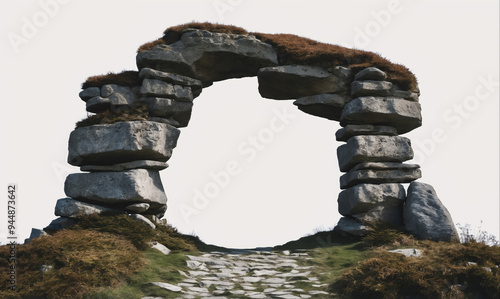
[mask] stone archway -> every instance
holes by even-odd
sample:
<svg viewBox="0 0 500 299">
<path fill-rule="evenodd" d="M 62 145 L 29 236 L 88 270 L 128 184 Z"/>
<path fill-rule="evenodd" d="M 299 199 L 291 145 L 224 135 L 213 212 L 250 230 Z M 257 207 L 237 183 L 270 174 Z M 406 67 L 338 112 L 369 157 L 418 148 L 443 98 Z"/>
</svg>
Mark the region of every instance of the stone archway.
<svg viewBox="0 0 500 299">
<path fill-rule="evenodd" d="M 250 34 L 239 27 L 193 23 L 167 29 L 163 37 L 140 48 L 136 57 L 139 72 L 132 71 L 88 78 L 79 97 L 86 102 L 86 110 L 98 114 L 78 126 L 70 135 L 68 162 L 87 172 L 69 175 L 65 183 L 65 192 L 68 198 L 60 199 L 56 206 L 56 215 L 68 218 L 82 214 L 123 211 L 158 222 L 165 212 L 167 201 L 158 172 L 166 167 L 180 133 L 179 129 L 188 125 L 195 98 L 214 82 L 226 79 L 257 76 L 259 84 L 259 92 L 265 98 L 277 100 L 294 100 L 293 104 L 305 113 L 339 122 L 343 128 L 336 132 L 336 140 L 347 142 L 337 150 L 340 170 L 346 173 L 339 178 L 342 190 L 338 198 L 339 212 L 344 216 L 335 228 L 344 234 L 363 235 L 369 231 L 365 224 L 380 222 L 401 226 L 420 237 L 441 240 L 458 240 L 451 217 L 446 209 L 440 202 L 431 186 L 420 183 L 411 183 L 407 196 L 401 183 L 409 183 L 421 177 L 420 166 L 402 163 L 413 158 L 410 140 L 400 135 L 419 127 L 422 123 L 418 89 L 415 77 L 404 67 L 390 62 L 373 53 L 328 45 L 291 35 Z"/>
</svg>

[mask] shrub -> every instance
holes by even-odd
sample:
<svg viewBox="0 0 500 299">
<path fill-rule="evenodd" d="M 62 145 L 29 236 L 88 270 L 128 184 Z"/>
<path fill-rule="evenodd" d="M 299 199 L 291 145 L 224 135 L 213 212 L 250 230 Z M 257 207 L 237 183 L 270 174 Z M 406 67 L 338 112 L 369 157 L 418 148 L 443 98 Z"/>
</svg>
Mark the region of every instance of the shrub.
<svg viewBox="0 0 500 299">
<path fill-rule="evenodd" d="M 391 246 L 395 247 L 404 246 L 412 246 L 416 244 L 414 237 L 405 233 L 402 228 L 389 225 L 384 223 L 379 222 L 377 223 L 366 224 L 371 228 L 371 232 L 362 239 L 362 244 L 369 247 L 386 246 Z"/>
<path fill-rule="evenodd" d="M 103 287 L 115 287 L 128 280 L 141 267 L 142 259 L 141 254 L 127 238 L 107 233 L 90 230 L 62 230 L 52 236 L 33 240 L 28 244 L 17 246 L 17 289 L 15 293 L 5 291 L 7 287 L 7 264 L 8 246 L 0 247 L 0 283 L 1 289 L 0 298 L 11 298 L 17 295 L 24 297 L 49 298 L 80 298 L 90 290 L 94 290 Z M 44 273 L 40 270 L 43 264 L 54 267 Z"/>
<path fill-rule="evenodd" d="M 143 83 L 139 76 L 139 72 L 135 71 L 124 71 L 117 74 L 111 72 L 107 74 L 103 75 L 93 76 L 89 77 L 82 85 L 82 89 L 93 87 L 100 87 L 107 84 L 114 84 L 122 86 L 128 86 L 132 87 L 135 86 L 139 86 Z"/>
<path fill-rule="evenodd" d="M 408 258 L 402 255 L 380 251 L 377 256 L 361 262 L 355 267 L 345 270 L 340 276 L 330 287 L 331 291 L 335 292 L 343 298 L 401 298 L 407 296 L 414 298 L 441 298 L 445 297 L 460 298 L 498 298 L 500 291 L 499 251 L 497 247 L 491 247 L 477 243 L 462 244 L 456 243 L 444 243 L 428 241 L 424 241 L 420 244 L 425 247 L 422 258 Z M 468 261 L 475 261 L 477 265 L 470 265 Z"/>
</svg>

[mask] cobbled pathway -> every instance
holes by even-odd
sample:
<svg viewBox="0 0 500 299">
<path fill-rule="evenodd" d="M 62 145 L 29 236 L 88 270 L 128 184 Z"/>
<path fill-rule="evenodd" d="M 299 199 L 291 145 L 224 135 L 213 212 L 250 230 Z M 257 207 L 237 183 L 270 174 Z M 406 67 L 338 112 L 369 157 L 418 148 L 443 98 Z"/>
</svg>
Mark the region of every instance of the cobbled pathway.
<svg viewBox="0 0 500 299">
<path fill-rule="evenodd" d="M 319 282 L 318 278 L 311 275 L 312 266 L 299 266 L 297 261 L 311 259 L 306 252 L 291 253 L 287 251 L 279 252 L 246 251 L 245 253 L 227 253 L 217 252 L 207 253 L 200 256 L 188 256 L 187 266 L 190 270 L 187 273 L 180 271 L 185 278 L 181 283 L 174 285 L 163 283 L 153 283 L 160 287 L 179 294 L 178 298 L 182 299 L 197 298 L 251 298 L 255 299 L 262 298 L 292 299 L 299 298 L 315 298 L 320 294 L 329 294 L 323 290 L 326 285 Z M 154 297 L 145 297 L 141 299 L 151 299 Z"/>
</svg>

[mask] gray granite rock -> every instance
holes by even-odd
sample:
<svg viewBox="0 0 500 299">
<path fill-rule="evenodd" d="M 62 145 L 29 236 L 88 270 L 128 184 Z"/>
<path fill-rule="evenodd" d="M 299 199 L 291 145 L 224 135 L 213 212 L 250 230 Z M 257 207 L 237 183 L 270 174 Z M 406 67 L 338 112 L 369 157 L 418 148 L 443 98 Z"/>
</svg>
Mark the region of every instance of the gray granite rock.
<svg viewBox="0 0 500 299">
<path fill-rule="evenodd" d="M 123 208 L 134 203 L 149 203 L 152 209 L 156 209 L 166 205 L 167 199 L 160 178 L 158 171 L 142 169 L 135 169 L 122 172 L 106 172 L 80 173 L 70 174 L 66 179 L 64 189 L 67 196 L 79 200 L 92 203 L 106 205 L 122 206 Z"/>
<path fill-rule="evenodd" d="M 293 99 L 320 94 L 329 93 L 336 93 L 348 90 L 348 80 L 329 72 L 328 70 L 318 66 L 296 65 L 284 65 L 286 66 L 269 67 L 260 69 L 258 73 L 259 91 L 262 97 L 274 99 Z"/>
<path fill-rule="evenodd" d="M 154 79 L 144 79 L 141 87 L 140 94 L 143 97 L 154 97 L 169 98 L 174 99 L 180 101 L 184 101 L 191 102 L 193 99 L 193 95 L 189 87 L 184 87 L 179 85 L 175 85 L 162 81 Z"/>
<path fill-rule="evenodd" d="M 171 250 L 167 247 L 164 245 L 158 242 L 151 242 L 151 248 L 155 249 L 161 252 L 165 255 L 166 255 L 170 254 Z"/>
<path fill-rule="evenodd" d="M 91 98 L 98 96 L 100 96 L 101 92 L 99 87 L 91 87 L 84 89 L 79 93 L 79 97 L 84 101 L 86 102 L 87 101 Z"/>
<path fill-rule="evenodd" d="M 359 220 L 361 223 L 369 222 L 373 223 L 378 221 L 398 225 L 402 224 L 402 211 L 405 198 L 405 191 L 403 186 L 399 184 L 360 184 L 343 191 L 339 194 L 338 203 L 339 213 L 344 216 L 349 216 Z"/>
<path fill-rule="evenodd" d="M 192 102 L 180 101 L 172 99 L 163 98 L 157 97 L 146 97 L 141 99 L 141 101 L 146 103 L 149 109 L 149 115 L 153 117 L 167 117 L 172 116 L 175 114 L 191 111 L 193 104 Z"/>
<path fill-rule="evenodd" d="M 412 182 L 408 189 L 408 194 L 404 209 L 404 217 L 405 229 L 421 239 L 428 239 L 436 241 L 446 241 L 459 242 L 459 237 L 451 216 L 449 212 L 439 199 L 435 190 L 431 185 L 418 182 Z"/>
<path fill-rule="evenodd" d="M 144 216 L 140 214 L 131 214 L 130 217 L 135 220 L 143 223 L 147 225 L 151 228 L 154 229 L 156 228 L 155 224 L 154 224 L 148 219 Z"/>
<path fill-rule="evenodd" d="M 189 123 L 191 116 L 192 110 L 187 110 L 189 111 L 181 112 L 177 113 L 170 116 L 160 117 L 158 117 L 150 116 L 148 120 L 166 124 L 173 126 L 177 128 L 187 127 Z"/>
<path fill-rule="evenodd" d="M 155 46 L 151 51 L 139 52 L 137 56 L 137 64 L 139 69 L 147 67 L 162 71 L 178 74 L 201 80 L 206 87 L 213 82 L 233 78 L 255 76 L 260 68 L 278 65 L 277 54 L 271 45 L 262 42 L 251 35 L 245 35 L 214 33 L 202 30 L 188 29 L 181 35 L 181 40 L 167 46 Z"/>
<path fill-rule="evenodd" d="M 143 68 L 139 73 L 139 77 L 145 79 L 155 79 L 159 80 L 175 85 L 179 85 L 190 88 L 193 94 L 193 97 L 197 97 L 202 91 L 202 85 L 201 81 L 188 77 L 176 74 L 164 72 L 149 68 Z"/>
<path fill-rule="evenodd" d="M 401 254 L 406 256 L 407 257 L 422 257 L 422 253 L 419 249 L 409 248 L 405 248 L 403 249 L 399 249 L 389 250 L 386 252 Z"/>
<path fill-rule="evenodd" d="M 411 101 L 418 102 L 420 93 L 418 92 L 414 92 L 406 90 L 401 90 L 394 86 L 393 87 L 390 92 L 392 97 L 398 98 L 402 98 L 406 100 Z"/>
<path fill-rule="evenodd" d="M 390 91 L 393 86 L 391 82 L 385 81 L 373 81 L 367 80 L 365 81 L 356 81 L 352 82 L 351 87 L 351 95 L 354 99 L 356 97 L 371 96 L 386 96 L 390 95 Z"/>
<path fill-rule="evenodd" d="M 88 112 L 97 113 L 110 109 L 111 105 L 111 102 L 108 98 L 104 98 L 100 96 L 96 96 L 91 98 L 86 101 L 86 109 Z"/>
<path fill-rule="evenodd" d="M 114 84 L 106 84 L 100 88 L 100 95 L 95 96 L 91 98 L 86 101 L 86 110 L 89 112 L 98 113 L 113 107 L 127 106 L 132 107 L 138 98 L 138 92 L 139 86 L 135 87 L 121 86 Z"/>
<path fill-rule="evenodd" d="M 398 98 L 372 97 L 361 97 L 353 100 L 346 104 L 342 112 L 340 123 L 343 127 L 349 124 L 366 124 L 392 126 L 398 130 L 398 134 L 402 134 L 410 131 L 422 125 L 421 107 L 419 103 Z"/>
<path fill-rule="evenodd" d="M 312 115 L 338 121 L 340 120 L 340 116 L 343 108 L 347 102 L 348 98 L 339 94 L 319 94 L 317 95 L 309 96 L 300 98 L 293 102 L 294 105 L 298 106 L 299 110 Z"/>
<path fill-rule="evenodd" d="M 69 140 L 69 148 L 68 163 L 75 166 L 90 165 L 111 165 L 129 162 L 137 160 L 153 160 L 162 162 L 166 162 L 170 157 L 179 137 L 180 131 L 174 127 L 166 124 L 148 121 L 134 121 L 130 122 L 122 122 L 111 124 L 104 124 L 88 126 L 75 129 L 71 134 Z"/>
<path fill-rule="evenodd" d="M 355 81 L 373 80 L 374 81 L 383 81 L 387 79 L 387 74 L 381 70 L 375 67 L 368 67 L 357 73 L 354 78 Z"/>
<path fill-rule="evenodd" d="M 45 231 L 50 233 L 53 232 L 69 228 L 77 224 L 77 219 L 73 218 L 63 217 L 59 217 L 51 222 L 48 226 L 43 229 Z"/>
<path fill-rule="evenodd" d="M 420 169 L 416 168 L 401 168 L 399 169 L 367 169 L 355 170 L 353 169 L 348 172 L 340 177 L 340 185 L 341 189 L 346 189 L 358 184 L 367 183 L 371 184 L 392 183 L 409 183 L 422 177 Z"/>
<path fill-rule="evenodd" d="M 378 126 L 368 124 L 364 125 L 347 125 L 343 128 L 339 129 L 336 133 L 336 141 L 347 141 L 350 137 L 358 135 L 375 135 L 396 136 L 398 135 L 396 128 L 388 126 Z"/>
<path fill-rule="evenodd" d="M 149 283 L 159 287 L 167 290 L 173 292 L 181 292 L 182 290 L 182 288 L 174 285 L 163 282 L 151 282 Z"/>
<path fill-rule="evenodd" d="M 351 218 L 346 217 L 342 217 L 337 224 L 333 230 L 343 235 L 360 237 L 365 236 L 371 231 L 369 228 L 355 220 Z"/>
<path fill-rule="evenodd" d="M 150 206 L 150 204 L 146 203 L 134 203 L 136 204 L 132 204 L 125 207 L 125 210 L 130 211 L 136 213 L 140 213 L 144 212 L 148 210 Z"/>
<path fill-rule="evenodd" d="M 70 198 L 62 198 L 57 201 L 55 209 L 55 216 L 78 218 L 77 217 L 97 214 L 98 215 L 105 213 L 108 214 L 122 214 L 125 212 L 115 209 L 109 208 L 94 204 L 84 202 Z"/>
<path fill-rule="evenodd" d="M 398 162 L 366 162 L 357 165 L 351 170 L 362 170 L 366 169 L 381 170 L 403 170 L 418 169 L 421 167 L 417 164 L 406 164 Z"/>
<path fill-rule="evenodd" d="M 372 136 L 355 136 L 348 139 L 346 144 L 342 145 L 337 149 L 337 153 L 340 169 L 341 171 L 346 172 L 353 168 L 357 164 L 368 162 L 402 162 L 413 158 L 413 152 L 410 140 L 404 137 L 398 136 L 381 136 L 376 135 Z"/>
<path fill-rule="evenodd" d="M 138 160 L 129 162 L 111 165 L 85 165 L 80 167 L 80 171 L 99 172 L 118 172 L 133 169 L 139 169 L 137 168 L 146 169 L 156 170 L 160 171 L 168 167 L 167 163 L 163 162 L 148 160 Z"/>
</svg>

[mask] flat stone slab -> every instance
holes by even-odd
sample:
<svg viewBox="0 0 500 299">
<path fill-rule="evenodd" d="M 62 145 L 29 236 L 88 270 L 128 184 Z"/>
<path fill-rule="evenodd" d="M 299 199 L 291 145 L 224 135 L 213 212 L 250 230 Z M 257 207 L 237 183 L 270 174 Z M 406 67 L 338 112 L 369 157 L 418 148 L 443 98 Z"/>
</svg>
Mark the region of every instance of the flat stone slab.
<svg viewBox="0 0 500 299">
<path fill-rule="evenodd" d="M 351 87 L 351 97 L 376 96 L 387 96 L 391 94 L 390 91 L 393 85 L 391 82 L 385 81 L 375 81 L 368 80 L 364 81 L 356 81 L 352 82 Z"/>
<path fill-rule="evenodd" d="M 150 160 L 138 160 L 130 162 L 111 165 L 85 165 L 80 167 L 80 171 L 97 172 L 118 172 L 133 169 L 148 169 L 160 171 L 168 167 L 168 163 Z"/>
<path fill-rule="evenodd" d="M 173 149 L 176 145 L 180 132 L 177 128 L 166 124 L 148 121 L 134 121 L 130 122 L 120 122 L 112 124 L 101 124 L 78 128 L 73 131 L 70 135 L 69 142 L 69 148 L 68 163 L 75 166 L 92 165 L 112 165 L 135 161 L 136 160 L 151 160 L 165 162 L 170 158 Z"/>
<path fill-rule="evenodd" d="M 213 82 L 233 78 L 249 77 L 257 75 L 258 70 L 264 67 L 279 65 L 277 54 L 272 46 L 259 40 L 251 35 L 246 35 L 214 33 L 203 30 L 189 29 L 184 31 L 180 40 L 167 46 L 157 46 L 150 51 L 138 52 L 137 57 L 137 64 L 139 69 L 147 67 L 166 72 L 178 74 L 201 80 L 204 86 L 209 86 Z"/>
<path fill-rule="evenodd" d="M 401 170 L 418 169 L 421 167 L 417 164 L 406 164 L 398 162 L 366 162 L 357 165 L 351 170 L 361 170 L 365 169 L 384 170 Z"/>
<path fill-rule="evenodd" d="M 259 91 L 262 97 L 281 100 L 286 99 L 294 99 L 321 94 L 330 93 L 336 93 L 348 90 L 348 79 L 343 76 L 340 72 L 329 72 L 328 70 L 318 66 L 296 65 L 284 65 L 286 66 L 269 67 L 260 69 L 258 73 Z"/>
<path fill-rule="evenodd" d="M 411 248 L 408 248 L 404 249 L 399 249 L 389 250 L 386 252 L 401 254 L 407 257 L 422 257 L 422 252 L 418 249 Z"/>
<path fill-rule="evenodd" d="M 406 133 L 422 125 L 421 107 L 419 103 L 399 98 L 383 97 L 359 97 L 346 104 L 341 114 L 340 123 L 344 127 L 350 124 L 363 124 L 382 125 L 395 127 L 399 134 Z"/>
<path fill-rule="evenodd" d="M 369 124 L 364 125 L 347 125 L 343 128 L 339 129 L 336 133 L 336 141 L 347 141 L 350 137 L 360 135 L 377 135 L 394 136 L 398 135 L 397 129 L 393 127 L 387 126 L 377 126 Z"/>
<path fill-rule="evenodd" d="M 122 214 L 125 212 L 119 210 L 79 201 L 72 198 L 62 198 L 57 201 L 55 209 L 55 215 L 63 217 L 75 217 L 91 215 L 95 214 L 99 215 L 103 213 L 109 213 Z"/>
<path fill-rule="evenodd" d="M 405 229 L 421 239 L 428 239 L 436 241 L 448 241 L 459 242 L 459 237 L 450 213 L 442 203 L 438 197 L 436 192 L 431 185 L 418 182 L 412 182 L 408 189 L 408 194 L 404 209 L 404 217 Z"/>
<path fill-rule="evenodd" d="M 179 101 L 174 99 L 170 99 L 158 97 L 146 97 L 141 99 L 141 101 L 146 103 L 149 109 L 150 116 L 155 117 L 169 117 L 179 113 L 190 112 L 193 106 L 193 102 Z"/>
<path fill-rule="evenodd" d="M 341 189 L 349 188 L 358 184 L 367 183 L 371 184 L 394 183 L 409 183 L 422 177 L 420 169 L 408 168 L 402 168 L 400 169 L 372 169 L 352 170 L 348 172 L 340 177 L 340 185 Z"/>
<path fill-rule="evenodd" d="M 64 189 L 67 196 L 82 201 L 97 204 L 120 207 L 123 209 L 127 206 L 136 203 L 147 203 L 151 205 L 146 214 L 156 214 L 156 210 L 162 210 L 166 206 L 167 198 L 164 191 L 158 171 L 142 169 L 135 169 L 121 172 L 104 172 L 80 173 L 70 174 L 66 179 Z"/>
<path fill-rule="evenodd" d="M 166 72 L 159 71 L 151 68 L 143 68 L 139 73 L 139 77 L 143 79 L 155 79 L 159 80 L 175 85 L 179 85 L 190 88 L 193 94 L 193 98 L 199 96 L 202 91 L 203 86 L 201 81 L 185 76 L 180 75 Z"/>
<path fill-rule="evenodd" d="M 337 148 L 337 153 L 340 169 L 341 171 L 346 172 L 353 168 L 357 164 L 368 162 L 402 162 L 413 158 L 413 151 L 411 147 L 411 143 L 409 139 L 401 136 L 383 136 L 376 135 L 372 136 L 355 136 L 348 139 L 347 143 Z"/>
<path fill-rule="evenodd" d="M 84 101 L 86 102 L 87 101 L 91 98 L 98 96 L 100 96 L 101 92 L 99 87 L 91 87 L 84 89 L 79 93 L 79 97 Z"/>
<path fill-rule="evenodd" d="M 294 105 L 298 106 L 298 109 L 306 113 L 316 116 L 326 118 L 332 120 L 339 121 L 343 107 L 344 107 L 348 100 L 348 98 L 344 96 L 337 94 L 320 94 L 316 95 L 310 96 L 300 98 L 293 102 Z"/>
</svg>

